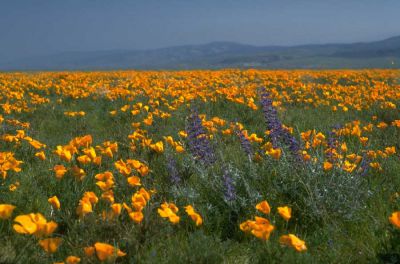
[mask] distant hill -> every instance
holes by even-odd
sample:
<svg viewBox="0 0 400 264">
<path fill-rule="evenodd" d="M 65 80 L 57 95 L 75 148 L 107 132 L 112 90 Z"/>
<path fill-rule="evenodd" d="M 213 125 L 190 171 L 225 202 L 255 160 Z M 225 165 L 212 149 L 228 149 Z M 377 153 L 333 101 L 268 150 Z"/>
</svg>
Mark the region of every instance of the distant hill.
<svg viewBox="0 0 400 264">
<path fill-rule="evenodd" d="M 212 69 L 237 67 L 242 68 L 290 69 L 297 68 L 315 69 L 334 68 L 399 68 L 400 62 L 400 35 L 385 40 L 365 43 L 309 45 L 291 46 L 268 46 L 264 47 L 240 44 L 231 42 L 216 42 L 200 45 L 188 45 L 149 50 L 122 50 L 79 52 L 65 52 L 47 56 L 33 57 L 5 63 L 0 63 L 0 70 L 98 70 L 121 69 L 199 69 L 203 68 Z"/>
</svg>

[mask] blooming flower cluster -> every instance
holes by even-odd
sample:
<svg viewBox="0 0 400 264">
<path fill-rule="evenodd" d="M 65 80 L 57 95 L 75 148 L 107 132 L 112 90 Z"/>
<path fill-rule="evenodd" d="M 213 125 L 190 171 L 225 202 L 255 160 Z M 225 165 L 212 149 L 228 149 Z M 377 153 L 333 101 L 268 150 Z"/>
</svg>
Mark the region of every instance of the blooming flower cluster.
<svg viewBox="0 0 400 264">
<path fill-rule="evenodd" d="M 240 224 L 240 229 L 245 232 L 250 233 L 256 237 L 263 240 L 269 240 L 271 233 L 275 230 L 275 226 L 271 224 L 269 220 L 263 217 L 255 216 L 255 220 L 248 220 Z M 307 249 L 304 241 L 300 239 L 296 236 L 292 234 L 282 235 L 279 240 L 280 244 L 291 246 L 298 252 L 306 251 Z M 282 207 L 278 207 L 277 210 L 279 214 L 285 221 L 289 221 L 291 217 L 291 208 L 287 206 Z M 269 215 L 271 212 L 271 208 L 268 202 L 265 200 L 256 205 L 256 209 L 266 215 Z"/>
</svg>

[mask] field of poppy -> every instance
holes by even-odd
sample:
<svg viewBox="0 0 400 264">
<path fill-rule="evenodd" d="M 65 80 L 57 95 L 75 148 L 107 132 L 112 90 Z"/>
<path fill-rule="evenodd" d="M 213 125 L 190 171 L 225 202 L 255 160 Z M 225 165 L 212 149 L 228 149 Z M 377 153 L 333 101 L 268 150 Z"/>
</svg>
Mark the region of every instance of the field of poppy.
<svg viewBox="0 0 400 264">
<path fill-rule="evenodd" d="M 0 263 L 320 263 L 360 263 L 375 262 L 396 263 L 400 262 L 400 140 L 400 70 L 323 71 L 205 70 L 201 71 L 40 72 L 36 73 L 0 73 Z"/>
</svg>

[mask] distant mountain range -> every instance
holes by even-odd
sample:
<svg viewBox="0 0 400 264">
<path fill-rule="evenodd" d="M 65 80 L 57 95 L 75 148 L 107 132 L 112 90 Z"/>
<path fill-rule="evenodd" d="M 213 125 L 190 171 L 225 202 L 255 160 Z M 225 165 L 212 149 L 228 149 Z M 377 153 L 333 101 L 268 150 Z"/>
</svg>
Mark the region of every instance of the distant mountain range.
<svg viewBox="0 0 400 264">
<path fill-rule="evenodd" d="M 294 46 L 266 46 L 262 47 L 229 42 L 216 42 L 200 45 L 189 45 L 147 50 L 118 50 L 83 52 L 67 52 L 46 56 L 34 57 L 0 64 L 0 70 L 6 71 L 17 70 L 100 70 L 123 69 L 208 69 L 231 68 L 255 68 L 278 69 L 292 69 L 296 68 L 315 69 L 342 68 L 400 68 L 400 36 L 384 39 L 386 40 L 364 43 L 338 44 L 318 44 Z"/>
</svg>

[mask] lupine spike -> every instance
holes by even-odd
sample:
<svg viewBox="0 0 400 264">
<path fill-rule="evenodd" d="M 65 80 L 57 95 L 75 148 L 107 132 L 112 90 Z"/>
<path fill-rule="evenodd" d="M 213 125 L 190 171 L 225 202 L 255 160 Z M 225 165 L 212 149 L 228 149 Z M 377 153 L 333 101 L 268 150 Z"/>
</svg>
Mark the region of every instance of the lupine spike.
<svg viewBox="0 0 400 264">
<path fill-rule="evenodd" d="M 228 202 L 233 201 L 236 199 L 236 195 L 235 188 L 233 184 L 233 181 L 230 175 L 229 174 L 229 170 L 225 169 L 224 170 L 223 179 L 225 192 L 224 193 L 224 197 Z"/>
<path fill-rule="evenodd" d="M 246 138 L 244 134 L 241 130 L 237 128 L 236 131 L 236 135 L 238 136 L 241 146 L 243 150 L 246 154 L 248 157 L 252 157 L 252 150 L 250 141 Z"/>
<path fill-rule="evenodd" d="M 285 129 L 279 119 L 278 114 L 274 106 L 269 94 L 264 87 L 260 91 L 260 99 L 264 116 L 266 122 L 267 128 L 270 132 L 270 136 L 273 147 L 277 148 L 282 145 L 286 145 L 296 160 L 301 160 L 299 153 L 300 149 L 300 145 L 296 138 L 292 135 L 290 133 L 287 129 Z"/>
<path fill-rule="evenodd" d="M 173 157 L 169 156 L 167 158 L 167 170 L 171 181 L 174 185 L 178 185 L 181 181 L 181 178 L 177 169 L 176 161 Z"/>
<path fill-rule="evenodd" d="M 194 107 L 193 107 L 187 121 L 186 130 L 188 142 L 189 149 L 195 159 L 203 163 L 204 164 L 209 165 L 215 162 L 215 157 L 214 152 L 209 141 L 201 120 L 197 111 Z"/>
</svg>

